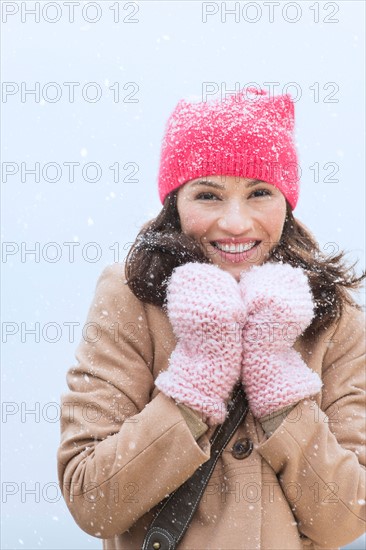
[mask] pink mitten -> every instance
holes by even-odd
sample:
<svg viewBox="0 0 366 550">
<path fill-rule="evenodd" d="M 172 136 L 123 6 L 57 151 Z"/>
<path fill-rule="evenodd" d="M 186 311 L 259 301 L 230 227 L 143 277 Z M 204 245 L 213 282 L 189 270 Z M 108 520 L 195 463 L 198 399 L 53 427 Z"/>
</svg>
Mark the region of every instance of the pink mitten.
<svg viewBox="0 0 366 550">
<path fill-rule="evenodd" d="M 188 263 L 175 269 L 170 279 L 167 290 L 167 307 L 168 315 L 178 342 L 170 357 L 168 369 L 158 375 L 155 381 L 156 386 L 167 395 L 195 410 L 202 412 L 207 424 L 214 425 L 223 422 L 227 414 L 225 401 L 229 396 L 236 382 L 240 377 L 242 354 L 241 334 L 244 318 L 244 306 L 241 299 L 239 286 L 233 276 L 213 264 Z"/>
<path fill-rule="evenodd" d="M 309 326 L 314 314 L 314 306 L 307 277 L 301 268 L 295 268 L 287 264 L 275 264 L 267 263 L 260 266 L 255 266 L 241 274 L 240 287 L 243 300 L 248 313 L 247 321 L 243 333 L 243 350 L 242 381 L 254 416 L 261 417 L 295 403 L 320 391 L 322 383 L 317 373 L 309 369 L 299 354 L 292 347 L 294 341 Z"/>
</svg>

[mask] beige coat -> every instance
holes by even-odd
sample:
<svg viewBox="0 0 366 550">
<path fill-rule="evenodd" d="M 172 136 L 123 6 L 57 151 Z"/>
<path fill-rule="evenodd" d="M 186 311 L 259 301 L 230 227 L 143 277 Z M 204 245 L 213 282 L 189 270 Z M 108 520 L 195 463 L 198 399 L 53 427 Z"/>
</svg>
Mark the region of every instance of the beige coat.
<svg viewBox="0 0 366 550">
<path fill-rule="evenodd" d="M 140 549 L 155 507 L 162 499 L 189 478 L 200 465 L 209 459 L 211 428 L 196 441 L 176 402 L 158 391 L 153 382 L 160 371 L 167 368 L 169 357 L 176 344 L 169 320 L 161 308 L 141 303 L 125 284 L 122 264 L 115 264 L 105 268 L 99 279 L 82 340 L 75 353 L 79 364 L 69 370 L 67 380 L 70 391 L 62 400 L 62 438 L 58 455 L 59 477 L 65 500 L 77 524 L 89 534 L 104 539 L 104 549 Z M 250 413 L 234 435 L 219 460 L 188 530 L 179 546 L 179 550 L 220 549 L 292 549 L 337 548 L 360 536 L 365 530 L 365 346 L 363 314 L 349 307 L 339 322 L 309 344 L 300 339 L 294 345 L 310 368 L 321 374 L 324 384 L 322 393 L 311 399 L 299 402 L 268 439 L 259 423 Z M 244 436 L 253 442 L 253 450 L 245 459 L 237 459 L 232 451 L 233 443 Z"/>
</svg>

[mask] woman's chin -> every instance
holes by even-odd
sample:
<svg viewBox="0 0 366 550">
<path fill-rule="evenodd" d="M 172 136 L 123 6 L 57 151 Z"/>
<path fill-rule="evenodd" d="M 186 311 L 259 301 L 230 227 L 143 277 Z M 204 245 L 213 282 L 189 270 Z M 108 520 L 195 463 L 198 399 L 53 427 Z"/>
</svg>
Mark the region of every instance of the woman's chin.
<svg viewBox="0 0 366 550">
<path fill-rule="evenodd" d="M 241 253 L 235 253 L 224 252 L 210 246 L 206 252 L 207 253 L 208 251 L 211 262 L 230 274 L 238 281 L 240 280 L 240 274 L 254 266 L 263 264 L 268 258 L 270 250 L 261 243 L 260 243 L 248 251 Z"/>
<path fill-rule="evenodd" d="M 249 253 L 235 254 L 224 253 L 210 247 L 205 251 L 211 262 L 230 274 L 238 281 L 240 280 L 240 274 L 244 271 L 248 271 L 251 267 L 260 265 L 266 262 L 270 254 L 270 250 L 262 246 L 257 246 L 254 251 L 250 250 Z"/>
</svg>

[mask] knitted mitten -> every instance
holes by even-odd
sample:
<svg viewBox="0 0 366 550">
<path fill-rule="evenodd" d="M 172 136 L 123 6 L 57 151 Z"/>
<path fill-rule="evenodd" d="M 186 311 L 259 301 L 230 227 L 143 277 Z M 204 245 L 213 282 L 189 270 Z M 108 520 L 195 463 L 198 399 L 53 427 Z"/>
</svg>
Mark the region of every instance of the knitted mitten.
<svg viewBox="0 0 366 550">
<path fill-rule="evenodd" d="M 225 401 L 229 396 L 240 375 L 242 356 L 242 346 L 241 335 L 244 319 L 244 306 L 242 302 L 238 283 L 230 274 L 211 264 L 189 263 L 174 269 L 167 288 L 167 313 L 178 341 L 170 357 L 168 369 L 158 375 L 154 384 L 165 394 L 203 414 L 203 419 L 211 426 L 224 422 L 227 413 Z"/>
<path fill-rule="evenodd" d="M 243 331 L 243 354 L 242 379 L 253 415 L 259 418 L 290 405 L 319 392 L 322 384 L 318 374 L 309 369 L 299 354 L 292 347 L 295 339 L 309 326 L 314 314 L 314 306 L 310 289 L 306 275 L 301 268 L 294 268 L 288 264 L 267 264 L 256 266 L 241 274 L 240 286 L 242 297 L 248 312 L 247 322 Z"/>
</svg>

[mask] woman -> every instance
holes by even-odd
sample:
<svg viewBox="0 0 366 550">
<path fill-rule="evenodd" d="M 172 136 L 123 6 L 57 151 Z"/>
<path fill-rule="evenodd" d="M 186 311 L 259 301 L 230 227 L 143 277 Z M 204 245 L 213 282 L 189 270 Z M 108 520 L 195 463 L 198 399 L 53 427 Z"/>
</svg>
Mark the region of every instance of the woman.
<svg viewBox="0 0 366 550">
<path fill-rule="evenodd" d="M 344 264 L 343 255 L 325 258 L 307 229 L 293 217 L 299 190 L 296 152 L 293 139 L 294 106 L 290 96 L 268 97 L 265 92 L 248 89 L 226 100 L 203 103 L 179 102 L 168 121 L 162 149 L 158 187 L 164 209 L 140 231 L 124 265 L 107 266 L 99 278 L 87 321 L 96 327 L 95 338 L 80 343 L 76 353 L 78 364 L 70 369 L 67 379 L 70 391 L 63 399 L 62 438 L 58 456 L 60 482 L 67 505 L 79 526 L 93 536 L 102 538 L 106 549 L 140 549 L 150 524 L 171 494 L 184 484 L 210 459 L 216 429 L 226 423 L 235 388 L 243 387 L 249 407 L 217 461 L 178 549 L 264 549 L 337 548 L 360 536 L 365 531 L 365 377 L 364 320 L 359 307 L 353 302 L 348 290 L 357 288 L 361 280 Z"/>
</svg>

